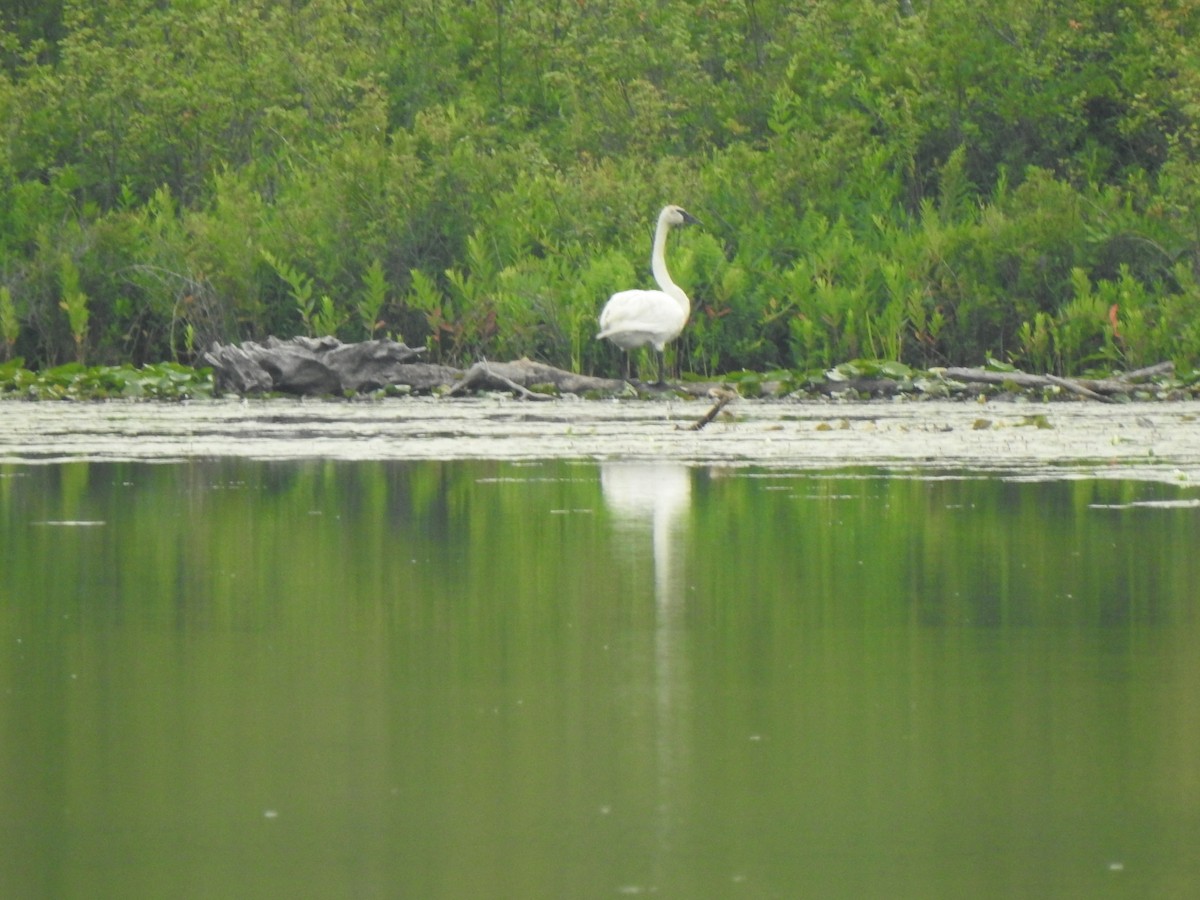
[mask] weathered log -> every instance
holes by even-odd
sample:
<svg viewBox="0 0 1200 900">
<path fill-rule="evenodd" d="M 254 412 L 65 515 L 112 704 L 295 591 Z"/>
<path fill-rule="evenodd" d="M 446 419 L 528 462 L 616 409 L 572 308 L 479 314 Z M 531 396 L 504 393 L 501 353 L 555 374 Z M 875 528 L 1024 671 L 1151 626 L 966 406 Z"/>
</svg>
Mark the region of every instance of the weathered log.
<svg viewBox="0 0 1200 900">
<path fill-rule="evenodd" d="M 834 397 L 852 391 L 858 394 L 874 397 L 890 397 L 900 393 L 902 385 L 899 380 L 891 378 L 861 376 L 838 381 L 828 380 L 814 385 L 813 389 L 824 395 Z"/>
<path fill-rule="evenodd" d="M 428 390 L 451 382 L 461 374 L 459 370 L 417 361 L 426 348 L 411 348 L 395 341 L 377 340 L 345 345 L 333 337 L 315 338 L 298 337 L 287 341 L 269 337 L 263 343 L 249 342 L 238 345 L 214 344 L 202 357 L 202 361 L 213 368 L 216 389 L 241 394 L 268 393 L 287 393 L 301 395 L 326 395 L 375 390 L 391 385 L 405 385 L 415 390 Z"/>
<path fill-rule="evenodd" d="M 684 394 L 694 397 L 705 397 L 715 387 L 722 387 L 719 383 L 686 381 L 673 384 L 649 384 L 621 379 L 605 378 L 578 374 L 524 358 L 510 362 L 481 361 L 470 368 L 464 376 L 449 389 L 448 396 L 458 396 L 472 391 L 489 390 L 511 391 L 529 399 L 548 399 L 554 395 L 546 392 L 543 396 L 529 396 L 526 392 L 538 386 L 552 386 L 557 393 L 615 395 L 634 389 L 639 393 L 660 394 Z"/>
<path fill-rule="evenodd" d="M 1028 388 L 1046 387 L 1050 384 L 1040 376 L 1017 371 L 1009 372 L 1002 372 L 975 368 L 957 367 L 949 367 L 944 370 L 945 377 L 958 381 L 995 384 L 1012 384 L 1019 387 Z"/>
<path fill-rule="evenodd" d="M 539 385 L 552 385 L 557 393 L 618 393 L 625 389 L 625 381 L 580 375 L 526 359 L 505 363 L 479 362 L 465 373 L 460 369 L 417 361 L 426 348 L 411 348 L 398 342 L 379 340 L 347 345 L 332 337 L 316 338 L 297 337 L 286 341 L 271 337 L 261 343 L 249 342 L 238 345 L 214 344 L 202 357 L 203 363 L 212 367 L 217 391 L 241 394 L 282 393 L 301 395 L 333 395 L 379 390 L 389 386 L 404 386 L 420 393 L 446 387 L 452 397 L 483 390 L 506 390 L 528 399 L 548 399 L 553 395 L 530 390 Z"/>
<path fill-rule="evenodd" d="M 553 387 L 560 393 L 589 393 L 614 394 L 624 389 L 626 383 L 619 379 L 609 379 L 581 375 L 523 358 L 517 361 L 504 363 L 482 361 L 474 365 L 448 392 L 450 396 L 459 396 L 470 391 L 487 390 L 511 391 L 527 399 L 544 400 L 553 398 L 552 394 L 534 392 L 531 388 L 544 385 Z"/>
<path fill-rule="evenodd" d="M 426 350 L 383 339 L 348 345 L 333 338 L 298 338 L 286 341 L 270 337 L 261 343 L 247 342 L 240 345 L 213 344 L 201 360 L 213 368 L 216 390 L 241 394 L 286 393 L 301 395 L 342 395 L 400 386 L 422 393 L 446 387 L 451 397 L 484 390 L 506 391 L 529 400 L 544 400 L 561 393 L 615 395 L 628 391 L 631 385 L 623 380 L 580 375 L 526 359 L 509 362 L 480 362 L 466 370 L 418 361 Z M 1020 372 L 957 367 L 931 371 L 952 382 L 1008 385 L 1032 391 L 1056 387 L 1097 402 L 1115 402 L 1114 397 L 1145 389 L 1141 383 L 1173 372 L 1172 364 L 1167 362 L 1104 379 L 1066 378 Z M 849 390 L 878 397 L 914 390 L 924 391 L 923 382 L 877 377 L 863 377 L 811 385 L 810 390 L 835 396 Z M 684 382 L 674 385 L 631 384 L 641 393 L 682 393 L 701 398 L 721 384 Z M 951 391 L 961 391 L 962 387 L 949 386 Z M 553 389 L 538 391 L 540 385 Z"/>
<path fill-rule="evenodd" d="M 946 377 L 959 381 L 995 384 L 1012 384 L 1019 387 L 1036 389 L 1040 388 L 1059 387 L 1090 399 L 1102 402 L 1115 402 L 1112 397 L 1098 392 L 1077 380 L 1061 378 L 1053 375 L 1038 375 L 1022 372 L 1001 372 L 981 369 L 957 367 L 950 367 L 945 370 Z"/>
<path fill-rule="evenodd" d="M 1127 382 L 1143 382 L 1157 377 L 1173 375 L 1175 370 L 1174 364 L 1171 360 L 1130 371 L 1116 376 L 1118 381 Z"/>
</svg>

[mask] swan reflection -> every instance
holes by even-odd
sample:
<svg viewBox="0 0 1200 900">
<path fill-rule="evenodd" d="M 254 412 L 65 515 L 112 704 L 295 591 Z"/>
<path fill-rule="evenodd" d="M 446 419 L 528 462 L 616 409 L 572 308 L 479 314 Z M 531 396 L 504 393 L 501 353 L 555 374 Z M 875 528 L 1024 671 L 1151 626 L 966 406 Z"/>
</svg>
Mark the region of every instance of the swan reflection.
<svg viewBox="0 0 1200 900">
<path fill-rule="evenodd" d="M 648 530 L 655 574 L 655 596 L 660 607 L 670 605 L 680 589 L 675 542 L 690 509 L 692 476 L 688 467 L 679 463 L 635 463 L 604 463 L 601 467 L 601 483 L 604 499 L 621 529 L 628 533 L 635 556 L 644 545 L 641 540 Z"/>
<path fill-rule="evenodd" d="M 687 821 L 687 813 L 679 805 L 689 794 L 689 672 L 685 626 L 683 614 L 686 564 L 683 554 L 683 541 L 691 505 L 692 470 L 680 463 L 602 463 L 601 483 L 604 500 L 627 539 L 627 547 L 634 559 L 644 558 L 648 543 L 653 564 L 655 607 L 653 638 L 653 715 L 654 729 L 650 737 L 657 770 L 656 827 L 662 861 L 671 857 L 670 848 L 678 837 L 676 824 Z"/>
</svg>

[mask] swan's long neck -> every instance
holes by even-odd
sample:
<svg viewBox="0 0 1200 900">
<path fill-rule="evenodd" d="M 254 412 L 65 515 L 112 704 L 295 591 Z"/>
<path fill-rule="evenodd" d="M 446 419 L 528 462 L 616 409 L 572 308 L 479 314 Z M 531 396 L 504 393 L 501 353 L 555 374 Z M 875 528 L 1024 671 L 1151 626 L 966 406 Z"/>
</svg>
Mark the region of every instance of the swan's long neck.
<svg viewBox="0 0 1200 900">
<path fill-rule="evenodd" d="M 685 293 L 672 279 L 667 268 L 665 258 L 665 247 L 668 234 L 672 228 L 665 216 L 660 216 L 657 225 L 653 245 L 651 265 L 653 275 L 660 288 L 678 302 L 686 317 L 690 311 L 690 303 Z"/>
</svg>

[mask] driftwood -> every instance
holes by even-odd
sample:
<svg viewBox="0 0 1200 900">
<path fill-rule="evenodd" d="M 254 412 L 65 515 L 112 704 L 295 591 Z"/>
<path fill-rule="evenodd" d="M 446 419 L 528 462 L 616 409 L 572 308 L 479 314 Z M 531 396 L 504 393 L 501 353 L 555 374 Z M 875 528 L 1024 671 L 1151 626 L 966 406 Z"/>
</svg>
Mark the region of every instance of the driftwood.
<svg viewBox="0 0 1200 900">
<path fill-rule="evenodd" d="M 557 393 L 584 393 L 615 394 L 623 390 L 626 384 L 623 380 L 592 377 L 573 373 L 524 358 L 513 362 L 501 363 L 483 361 L 475 364 L 449 390 L 449 396 L 460 396 L 466 393 L 483 390 L 510 391 L 527 399 L 538 400 L 553 399 L 554 394 L 532 390 L 538 387 L 553 387 Z"/>
<path fill-rule="evenodd" d="M 633 390 L 640 394 L 686 394 L 699 398 L 712 395 L 718 404 L 693 427 L 700 429 L 712 421 L 726 402 L 717 391 L 725 389 L 720 383 L 684 382 L 674 385 L 650 385 L 582 375 L 526 359 L 509 362 L 480 362 L 466 370 L 420 361 L 426 350 L 383 339 L 348 345 L 333 338 L 300 338 L 285 341 L 270 337 L 262 343 L 214 344 L 201 358 L 213 368 L 216 390 L 240 394 L 281 393 L 300 395 L 342 395 L 400 387 L 416 392 L 443 390 L 451 397 L 481 391 L 504 391 L 529 400 L 546 400 L 560 394 L 620 395 Z M 807 392 L 836 396 L 852 391 L 861 396 L 883 397 L 932 391 L 935 397 L 964 393 L 964 384 L 985 384 L 1034 391 L 1056 388 L 1098 402 L 1115 402 L 1116 397 L 1145 389 L 1144 382 L 1173 375 L 1173 364 L 1167 362 L 1104 379 L 1065 378 L 1021 372 L 959 367 L 932 370 L 918 378 L 895 379 L 878 375 L 808 383 Z"/>
<path fill-rule="evenodd" d="M 346 345 L 331 337 L 317 338 L 300 337 L 285 341 L 271 337 L 262 343 L 248 342 L 238 345 L 214 344 L 202 357 L 202 361 L 213 368 L 217 390 L 243 394 L 266 393 L 285 393 L 301 395 L 327 395 L 376 390 L 392 385 L 405 385 L 415 390 L 428 390 L 451 382 L 461 374 L 457 369 L 416 361 L 426 352 L 424 348 L 411 348 L 393 341 L 376 340 Z"/>
<path fill-rule="evenodd" d="M 961 393 L 966 384 L 984 384 L 1033 392 L 1054 388 L 1097 402 L 1113 403 L 1140 390 L 1145 390 L 1145 383 L 1158 378 L 1171 377 L 1175 368 L 1170 361 L 1101 379 L 1079 378 L 1064 378 L 1050 374 L 1040 375 L 1018 371 L 999 371 L 991 369 L 956 367 L 931 370 L 920 378 L 902 379 L 870 375 L 810 382 L 807 389 L 813 393 L 838 397 L 852 391 L 856 395 L 881 398 L 910 393 L 925 393 L 932 390 L 935 396 L 951 396 Z"/>
<path fill-rule="evenodd" d="M 1117 376 L 1118 381 L 1134 383 L 1144 382 L 1154 378 L 1174 375 L 1174 362 L 1166 361 L 1160 363 L 1128 372 Z"/>
<path fill-rule="evenodd" d="M 450 396 L 490 390 L 508 391 L 530 400 L 552 399 L 553 393 L 535 389 L 543 386 L 553 388 L 554 393 L 581 393 L 618 394 L 627 386 L 623 380 L 584 376 L 525 359 L 504 363 L 481 362 L 466 370 L 418 361 L 427 350 L 383 339 L 347 345 L 331 337 L 317 338 L 299 337 L 286 341 L 271 337 L 261 343 L 249 342 L 238 345 L 214 344 L 202 357 L 203 363 L 213 368 L 217 391 L 240 394 L 283 393 L 308 396 L 341 395 L 401 386 L 420 393 L 445 388 Z"/>
<path fill-rule="evenodd" d="M 811 389 L 815 392 L 827 396 L 837 396 L 851 390 L 858 394 L 878 398 L 890 397 L 902 393 L 905 389 L 904 385 L 900 380 L 892 378 L 870 377 L 865 376 L 836 381 L 829 380 L 811 385 Z"/>
<path fill-rule="evenodd" d="M 1009 384 L 1028 389 L 1059 387 L 1093 400 L 1105 402 L 1114 402 L 1111 397 L 1099 393 L 1080 382 L 1051 375 L 1038 375 L 1021 372 L 1004 372 L 972 368 L 950 367 L 945 370 L 945 376 L 956 381 L 1004 385 Z"/>
<path fill-rule="evenodd" d="M 450 387 L 447 396 L 458 396 L 477 391 L 508 391 L 530 400 L 552 399 L 555 394 L 590 394 L 612 396 L 633 390 L 639 394 L 684 394 L 696 397 L 704 397 L 722 385 L 709 382 L 682 382 L 675 384 L 648 384 L 643 382 L 583 375 L 560 369 L 552 366 L 524 358 L 511 362 L 497 362 L 483 361 L 475 364 Z M 545 391 L 537 392 L 536 388 L 553 388 L 553 392 Z"/>
<path fill-rule="evenodd" d="M 723 408 L 739 396 L 735 390 L 720 388 L 712 388 L 708 393 L 716 402 L 700 419 L 685 428 L 681 426 L 676 426 L 677 430 L 687 430 L 700 431 L 713 421 Z"/>
<path fill-rule="evenodd" d="M 949 367 L 945 371 L 946 377 L 959 381 L 995 384 L 1012 384 L 1020 387 L 1037 389 L 1049 387 L 1059 387 L 1086 398 L 1102 402 L 1116 402 L 1115 395 L 1128 395 L 1139 389 L 1139 385 L 1149 379 L 1172 374 L 1175 368 L 1170 361 L 1133 371 L 1111 378 L 1099 379 L 1076 378 L 1069 379 L 1051 375 L 1036 375 L 1020 372 L 1003 372 L 972 368 Z"/>
</svg>

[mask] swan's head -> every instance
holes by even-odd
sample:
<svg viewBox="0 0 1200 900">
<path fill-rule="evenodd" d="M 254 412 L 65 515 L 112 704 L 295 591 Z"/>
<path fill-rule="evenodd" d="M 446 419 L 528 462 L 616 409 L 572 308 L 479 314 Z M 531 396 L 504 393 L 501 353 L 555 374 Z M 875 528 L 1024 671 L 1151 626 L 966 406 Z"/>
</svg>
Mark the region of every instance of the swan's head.
<svg viewBox="0 0 1200 900">
<path fill-rule="evenodd" d="M 701 224 L 697 219 L 681 207 L 674 205 L 668 205 L 661 211 L 659 221 L 671 226 L 697 225 Z"/>
</svg>

